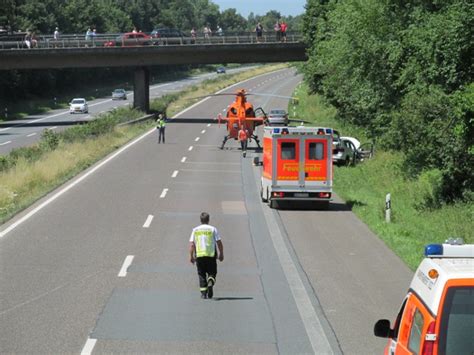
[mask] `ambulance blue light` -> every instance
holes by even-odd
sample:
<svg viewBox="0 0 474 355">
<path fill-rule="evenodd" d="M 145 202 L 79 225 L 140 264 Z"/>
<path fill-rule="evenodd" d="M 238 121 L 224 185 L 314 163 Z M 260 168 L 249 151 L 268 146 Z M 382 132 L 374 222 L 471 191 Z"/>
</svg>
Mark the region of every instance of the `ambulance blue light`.
<svg viewBox="0 0 474 355">
<path fill-rule="evenodd" d="M 278 128 L 274 128 L 273 131 L 274 134 L 279 134 L 280 133 L 280 129 Z"/>
<path fill-rule="evenodd" d="M 425 246 L 425 256 L 430 256 L 437 255 L 442 256 L 443 254 L 443 245 L 441 244 L 429 244 Z"/>
<path fill-rule="evenodd" d="M 332 129 L 328 128 L 326 130 L 327 135 L 328 134 L 332 134 Z"/>
</svg>

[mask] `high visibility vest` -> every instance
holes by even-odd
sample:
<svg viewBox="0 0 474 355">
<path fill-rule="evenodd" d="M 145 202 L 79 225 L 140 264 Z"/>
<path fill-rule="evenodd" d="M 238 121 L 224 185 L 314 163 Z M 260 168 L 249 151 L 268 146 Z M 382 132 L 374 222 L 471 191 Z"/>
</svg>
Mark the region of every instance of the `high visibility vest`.
<svg viewBox="0 0 474 355">
<path fill-rule="evenodd" d="M 159 120 L 158 121 L 158 127 L 160 128 L 165 127 L 166 123 L 165 125 L 165 120 L 163 119 Z"/>
<path fill-rule="evenodd" d="M 196 257 L 215 257 L 215 247 L 214 230 L 210 228 L 203 228 L 201 229 L 196 229 L 194 232 L 194 242 L 196 250 Z"/>
</svg>

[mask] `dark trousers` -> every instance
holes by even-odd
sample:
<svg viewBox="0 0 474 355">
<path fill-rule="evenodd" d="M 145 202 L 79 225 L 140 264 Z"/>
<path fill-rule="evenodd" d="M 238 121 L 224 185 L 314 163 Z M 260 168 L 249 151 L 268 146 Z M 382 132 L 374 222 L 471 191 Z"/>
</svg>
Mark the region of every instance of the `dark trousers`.
<svg viewBox="0 0 474 355">
<path fill-rule="evenodd" d="M 160 127 L 159 130 L 159 136 L 158 143 L 161 143 L 162 140 L 164 144 L 165 142 L 165 127 Z"/>
<path fill-rule="evenodd" d="M 207 281 L 208 277 L 212 277 L 212 278 L 216 279 L 217 269 L 216 257 L 199 257 L 196 259 L 197 273 L 198 271 L 200 290 L 205 292 L 207 289 Z"/>
<path fill-rule="evenodd" d="M 247 140 L 241 140 L 240 143 L 241 143 L 241 147 L 242 151 L 246 151 L 247 149 Z"/>
</svg>

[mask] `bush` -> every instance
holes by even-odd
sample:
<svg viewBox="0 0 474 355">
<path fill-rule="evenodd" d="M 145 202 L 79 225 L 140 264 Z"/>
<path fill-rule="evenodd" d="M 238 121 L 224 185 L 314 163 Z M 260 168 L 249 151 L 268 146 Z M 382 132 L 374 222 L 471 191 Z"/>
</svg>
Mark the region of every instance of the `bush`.
<svg viewBox="0 0 474 355">
<path fill-rule="evenodd" d="M 40 149 L 46 151 L 50 151 L 54 150 L 58 147 L 60 139 L 59 138 L 59 134 L 58 134 L 53 131 L 49 129 L 45 129 L 42 134 L 41 140 L 39 144 L 40 144 Z"/>
</svg>

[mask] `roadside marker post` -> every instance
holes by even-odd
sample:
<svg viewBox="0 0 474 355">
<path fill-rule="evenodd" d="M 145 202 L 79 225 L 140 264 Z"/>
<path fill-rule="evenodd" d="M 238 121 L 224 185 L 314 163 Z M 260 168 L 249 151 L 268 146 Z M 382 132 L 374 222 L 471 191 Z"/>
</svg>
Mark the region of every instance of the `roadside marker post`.
<svg viewBox="0 0 474 355">
<path fill-rule="evenodd" d="M 389 192 L 386 196 L 385 201 L 385 221 L 388 223 L 392 222 L 391 221 L 391 195 Z"/>
</svg>

